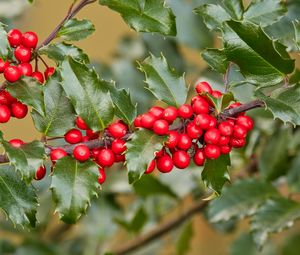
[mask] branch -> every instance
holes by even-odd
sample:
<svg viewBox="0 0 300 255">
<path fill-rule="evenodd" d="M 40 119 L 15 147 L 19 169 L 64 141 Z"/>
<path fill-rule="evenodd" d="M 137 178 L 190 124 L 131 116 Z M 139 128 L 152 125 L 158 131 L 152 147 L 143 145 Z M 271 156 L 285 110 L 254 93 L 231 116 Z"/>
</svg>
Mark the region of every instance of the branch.
<svg viewBox="0 0 300 255">
<path fill-rule="evenodd" d="M 205 201 L 201 200 L 199 201 L 194 203 L 192 206 L 175 218 L 166 222 L 162 224 L 159 224 L 157 228 L 155 228 L 147 233 L 141 235 L 130 241 L 111 251 L 112 254 L 117 255 L 124 255 L 134 251 L 140 248 L 154 240 L 160 237 L 183 224 L 186 220 L 190 218 L 196 214 L 204 210 L 208 203 L 208 201 Z"/>
</svg>

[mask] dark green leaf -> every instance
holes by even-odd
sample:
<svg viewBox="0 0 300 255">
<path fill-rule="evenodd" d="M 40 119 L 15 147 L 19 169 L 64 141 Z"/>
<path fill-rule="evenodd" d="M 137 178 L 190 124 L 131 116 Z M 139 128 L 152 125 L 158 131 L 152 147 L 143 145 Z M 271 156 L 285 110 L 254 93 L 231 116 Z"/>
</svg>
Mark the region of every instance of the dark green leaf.
<svg viewBox="0 0 300 255">
<path fill-rule="evenodd" d="M 4 28 L 4 23 L 3 25 L 0 21 L 0 58 L 5 59 L 8 57 L 10 51 L 10 47 L 7 38 L 7 34 Z"/>
<path fill-rule="evenodd" d="M 268 200 L 265 204 L 261 206 L 253 217 L 251 221 L 251 229 L 254 241 L 259 248 L 265 243 L 270 233 L 280 232 L 287 228 L 291 227 L 295 221 L 300 217 L 300 206 L 297 202 L 284 198 L 279 198 L 273 199 Z"/>
<path fill-rule="evenodd" d="M 154 153 L 161 150 L 163 146 L 163 143 L 167 141 L 167 136 L 159 136 L 154 133 L 146 129 L 142 129 L 135 132 L 134 133 L 131 138 L 126 144 L 127 148 L 126 157 L 126 162 L 128 173 L 129 183 L 133 183 L 142 177 L 149 164 L 154 158 Z"/>
<path fill-rule="evenodd" d="M 201 175 L 203 181 L 206 186 L 211 189 L 217 194 L 221 194 L 221 191 L 223 187 L 226 182 L 230 181 L 230 177 L 228 171 L 228 166 L 230 166 L 230 159 L 229 155 L 223 155 L 218 158 L 219 159 L 213 160 L 206 160 L 203 171 Z"/>
<path fill-rule="evenodd" d="M 62 26 L 57 35 L 57 37 L 59 37 L 67 41 L 78 41 L 84 39 L 90 35 L 95 31 L 95 28 L 93 24 L 88 20 L 86 20 L 70 19 Z"/>
<path fill-rule="evenodd" d="M 278 195 L 277 190 L 270 184 L 265 182 L 252 179 L 242 180 L 237 181 L 224 190 L 221 196 L 210 202 L 208 210 L 208 217 L 210 222 L 214 222 L 227 221 L 234 218 L 243 218 L 246 216 L 252 215 L 256 211 L 258 206 L 264 202 L 269 197 Z"/>
<path fill-rule="evenodd" d="M 224 50 L 214 49 L 205 49 L 201 54 L 202 58 L 207 62 L 210 67 L 219 73 L 224 74 L 225 74 L 229 63 L 227 60 L 226 54 L 225 54 Z"/>
<path fill-rule="evenodd" d="M 71 224 L 76 223 L 81 216 L 86 213 L 87 208 L 90 204 L 91 198 L 98 195 L 97 193 L 100 186 L 98 182 L 98 168 L 96 164 L 90 161 L 84 163 L 80 163 L 71 157 L 64 157 L 58 161 L 55 165 L 53 172 L 51 187 L 53 198 L 56 205 L 56 210 L 59 214 L 59 217 L 65 222 Z"/>
<path fill-rule="evenodd" d="M 98 76 L 93 69 L 91 69 L 83 63 L 78 62 L 71 58 L 67 58 L 62 64 L 61 71 L 61 75 L 63 79 L 62 83 L 61 83 L 67 95 L 70 99 L 74 107 L 77 114 L 82 117 L 89 127 L 95 131 L 102 130 L 113 120 L 114 114 L 114 110 L 112 101 L 108 91 L 108 86 L 110 86 L 106 81 L 100 80 Z"/>
<path fill-rule="evenodd" d="M 145 82 L 147 83 L 149 89 L 157 99 L 161 100 L 169 105 L 178 106 L 185 103 L 187 96 L 187 89 L 185 83 L 184 77 L 179 75 L 172 69 L 171 69 L 164 56 L 157 58 L 152 55 L 140 64 L 141 71 L 145 72 L 146 78 Z"/>
<path fill-rule="evenodd" d="M 191 222 L 190 222 L 189 223 L 185 225 L 176 243 L 176 254 L 179 255 L 184 255 L 189 253 L 190 248 L 192 239 L 194 235 L 193 227 L 193 223 Z"/>
<path fill-rule="evenodd" d="M 165 5 L 164 1 L 158 0 L 129 0 L 125 1 L 119 0 L 99 0 L 99 4 L 107 6 L 111 9 L 117 11 L 121 15 L 124 20 L 130 27 L 139 32 L 158 32 L 165 35 L 169 35 L 176 36 L 176 28 L 175 17 L 171 9 Z"/>
<path fill-rule="evenodd" d="M 38 204 L 37 199 L 34 188 L 31 185 L 27 186 L 21 179 L 20 175 L 14 171 L 13 167 L 9 166 L 2 165 L 0 168 L 0 208 L 6 213 L 8 217 L 14 224 L 18 224 L 24 226 L 30 226 L 34 227 L 36 222 L 36 213 Z"/>
<path fill-rule="evenodd" d="M 241 0 L 223 0 L 223 3 L 224 7 L 226 10 L 234 20 L 241 20 L 243 16 L 244 9 L 243 5 L 243 1 Z"/>
</svg>

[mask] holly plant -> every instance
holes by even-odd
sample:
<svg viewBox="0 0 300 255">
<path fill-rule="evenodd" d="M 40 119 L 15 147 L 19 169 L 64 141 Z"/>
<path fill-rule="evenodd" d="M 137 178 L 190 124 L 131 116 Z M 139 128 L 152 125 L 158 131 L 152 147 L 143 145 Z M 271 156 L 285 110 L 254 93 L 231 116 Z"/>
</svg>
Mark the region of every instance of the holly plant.
<svg viewBox="0 0 300 255">
<path fill-rule="evenodd" d="M 0 86 L 0 127 L 15 117 L 15 125 L 29 114 L 36 130 L 41 134 L 40 140 L 24 141 L 16 137 L 8 141 L 5 132 L 0 131 L 0 206 L 9 221 L 0 224 L 8 230 L 12 224 L 23 236 L 21 250 L 12 243 L 0 241 L 0 249 L 6 254 L 79 254 L 130 254 L 182 225 L 182 232 L 173 243 L 177 254 L 188 254 L 195 226 L 191 220 L 194 215 L 202 213 L 213 228 L 227 232 L 234 231 L 239 220 L 250 218 L 246 234 L 239 237 L 232 245 L 230 254 L 244 254 L 246 248 L 252 255 L 261 250 L 271 234 L 291 227 L 300 216 L 299 192 L 300 186 L 300 71 L 295 67 L 300 48 L 300 2 L 275 0 L 210 0 L 177 1 L 149 0 L 72 0 L 66 15 L 46 39 L 41 40 L 34 31 L 22 32 L 16 28 L 0 23 L 0 72 L 5 80 Z M 81 10 L 92 5 L 96 8 L 107 8 L 119 14 L 127 25 L 137 32 L 137 36 L 123 38 L 112 65 L 107 65 L 92 59 L 73 43 L 84 39 L 94 33 L 96 27 L 88 20 L 75 18 Z M 87 228 L 61 250 L 57 244 L 74 224 Z M 52 242 L 36 242 L 57 215 L 61 222 L 50 234 Z M 208 64 L 208 68 L 202 68 L 190 62 L 183 52 L 185 48 L 192 49 L 194 55 Z M 116 244 L 106 245 L 120 228 L 134 235 Z M 279 246 L 273 245 L 273 250 L 287 250 L 299 241 L 299 234 Z M 163 220 L 162 216 L 175 209 L 182 208 L 178 217 Z M 150 247 L 155 255 L 161 247 Z M 86 236 L 92 234 L 96 237 L 88 242 Z M 31 238 L 25 236 L 28 229 L 32 231 Z M 21 121 L 17 129 L 23 132 Z M 185 206 L 186 199 L 192 201 Z"/>
</svg>

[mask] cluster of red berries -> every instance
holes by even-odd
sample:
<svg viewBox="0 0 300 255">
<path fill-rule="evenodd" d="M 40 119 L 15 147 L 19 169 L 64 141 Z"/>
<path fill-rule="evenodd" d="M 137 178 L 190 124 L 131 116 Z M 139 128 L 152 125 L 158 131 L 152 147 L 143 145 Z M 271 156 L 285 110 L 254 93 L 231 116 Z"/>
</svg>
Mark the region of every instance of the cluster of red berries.
<svg viewBox="0 0 300 255">
<path fill-rule="evenodd" d="M 38 41 L 38 37 L 35 32 L 29 31 L 22 34 L 20 30 L 16 29 L 13 29 L 8 32 L 7 37 L 10 46 L 14 49 L 14 53 L 12 59 L 6 60 L 0 59 L 0 73 L 3 73 L 5 78 L 8 82 L 13 83 L 19 80 L 23 76 L 30 76 L 34 78 L 43 84 L 45 80 L 55 72 L 55 68 L 46 66 L 46 71 L 45 69 L 44 74 L 38 70 L 38 66 L 36 65 L 34 72 L 32 66 L 30 63 L 33 60 L 34 50 L 36 48 Z"/>
<path fill-rule="evenodd" d="M 190 163 L 190 158 L 193 157 L 194 163 L 199 166 L 203 166 L 206 159 L 216 159 L 222 154 L 228 154 L 232 148 L 242 148 L 246 143 L 246 137 L 248 132 L 252 129 L 254 124 L 252 119 L 242 113 L 236 116 L 225 119 L 218 119 L 214 106 L 211 100 L 207 95 L 208 94 L 216 98 L 222 97 L 222 93 L 216 90 L 212 90 L 211 86 L 206 82 L 199 82 L 195 88 L 198 94 L 192 99 L 191 104 L 183 104 L 178 108 L 171 106 L 166 108 L 158 107 L 153 107 L 146 113 L 137 117 L 134 122 L 135 127 L 148 129 L 159 135 L 168 135 L 168 140 L 162 150 L 156 153 L 155 157 L 149 165 L 145 173 L 148 174 L 154 171 L 155 167 L 162 173 L 167 173 L 171 171 L 174 166 L 180 169 L 184 169 L 188 167 Z M 228 106 L 233 108 L 241 105 L 238 101 Z"/>
</svg>

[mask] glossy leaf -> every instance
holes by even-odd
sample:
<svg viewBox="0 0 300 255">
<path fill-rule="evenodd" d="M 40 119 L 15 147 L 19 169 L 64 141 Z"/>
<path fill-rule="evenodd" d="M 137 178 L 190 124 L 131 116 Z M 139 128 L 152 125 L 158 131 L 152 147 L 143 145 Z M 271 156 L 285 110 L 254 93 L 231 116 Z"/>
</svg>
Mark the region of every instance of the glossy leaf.
<svg viewBox="0 0 300 255">
<path fill-rule="evenodd" d="M 58 161 L 55 165 L 53 172 L 51 187 L 53 199 L 56 205 L 56 212 L 58 212 L 61 220 L 69 224 L 76 223 L 81 216 L 86 213 L 86 211 L 91 202 L 91 198 L 98 195 L 98 191 L 100 187 L 98 183 L 98 168 L 96 164 L 90 161 L 84 163 L 80 163 L 71 157 L 64 157 Z"/>
<path fill-rule="evenodd" d="M 227 60 L 226 54 L 225 54 L 224 50 L 214 49 L 205 49 L 201 54 L 202 58 L 206 61 L 211 68 L 218 72 L 222 74 L 225 74 L 228 67 L 229 63 Z"/>
<path fill-rule="evenodd" d="M 7 38 L 7 34 L 4 28 L 4 24 L 0 22 L 0 58 L 5 59 L 8 57 L 10 51 L 10 47 Z"/>
<path fill-rule="evenodd" d="M 111 9 L 117 11 L 121 15 L 124 20 L 130 27 L 139 32 L 157 32 L 165 35 L 169 35 L 176 36 L 176 28 L 175 17 L 171 9 L 165 5 L 164 1 L 158 0 L 149 0 L 145 1 L 141 0 L 129 0 L 125 1 L 119 0 L 99 0 L 99 4 L 107 6 Z"/>
<path fill-rule="evenodd" d="M 241 0 L 223 0 L 223 4 L 225 9 L 230 15 L 234 20 L 241 20 L 243 17 L 244 8 L 243 5 L 243 1 Z"/>
</svg>

